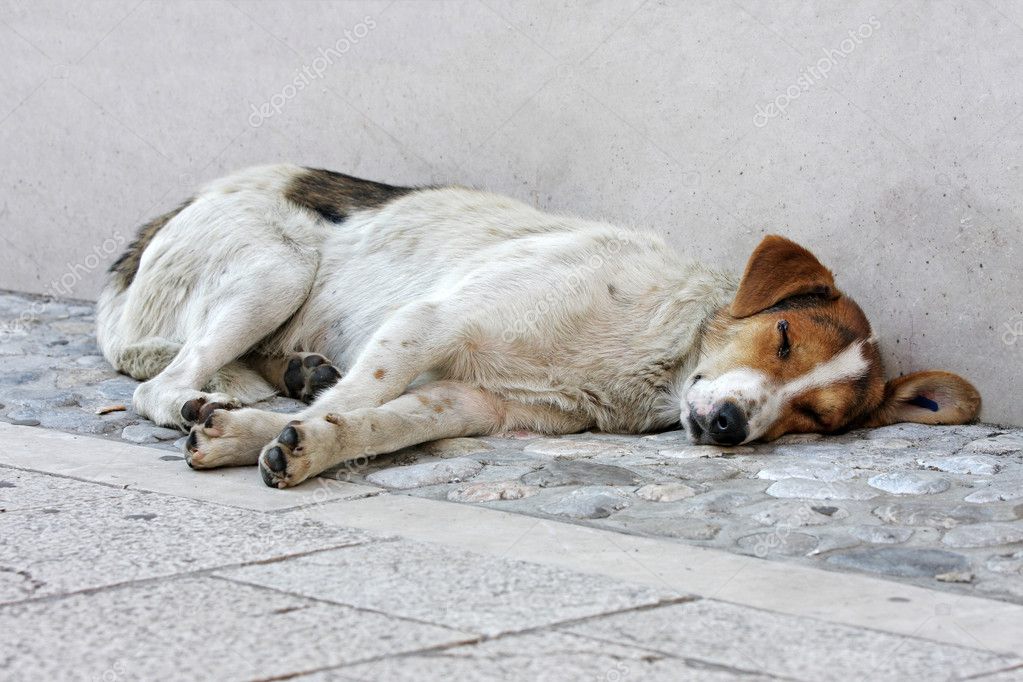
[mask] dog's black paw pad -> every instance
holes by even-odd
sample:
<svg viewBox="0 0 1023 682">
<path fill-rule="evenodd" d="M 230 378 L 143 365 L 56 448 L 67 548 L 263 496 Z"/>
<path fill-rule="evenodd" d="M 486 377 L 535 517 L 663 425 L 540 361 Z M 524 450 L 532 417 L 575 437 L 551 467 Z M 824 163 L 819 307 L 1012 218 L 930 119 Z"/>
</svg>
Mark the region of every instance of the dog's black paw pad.
<svg viewBox="0 0 1023 682">
<path fill-rule="evenodd" d="M 284 373 L 284 383 L 288 396 L 310 404 L 317 394 L 335 384 L 341 377 L 341 372 L 331 364 L 327 358 L 318 354 L 312 353 L 304 356 L 295 356 L 289 361 Z"/>
<path fill-rule="evenodd" d="M 289 448 L 294 448 L 298 445 L 299 437 L 297 430 L 292 426 L 290 425 L 285 427 L 277 439 L 277 442 Z"/>
<path fill-rule="evenodd" d="M 270 487 L 277 488 L 277 482 L 274 477 L 273 473 L 267 468 L 260 466 L 259 468 L 261 475 L 264 484 Z"/>
<path fill-rule="evenodd" d="M 304 358 L 302 364 L 307 368 L 312 368 L 329 363 L 329 361 L 323 356 L 315 354 L 310 354 Z"/>
<path fill-rule="evenodd" d="M 309 393 L 315 394 L 333 385 L 340 379 L 341 374 L 333 365 L 325 364 L 317 367 L 313 372 L 309 382 Z"/>
<path fill-rule="evenodd" d="M 217 402 L 208 402 L 202 405 L 199 411 L 198 418 L 194 421 L 204 423 L 207 428 L 212 428 L 212 424 L 211 422 L 213 413 L 218 409 L 229 410 L 235 409 L 235 405 Z"/>
<path fill-rule="evenodd" d="M 199 419 L 200 413 L 202 408 L 206 402 L 204 398 L 200 397 L 186 401 L 182 406 L 180 410 L 180 414 L 187 424 L 191 424 L 195 422 Z"/>
<path fill-rule="evenodd" d="M 298 357 L 294 357 L 289 362 L 284 375 L 284 382 L 289 397 L 300 398 L 305 385 L 305 373 L 303 370 L 303 363 L 302 359 Z"/>
<path fill-rule="evenodd" d="M 287 467 L 287 461 L 283 450 L 276 446 L 267 451 L 265 458 L 266 468 L 276 473 L 282 473 L 286 471 Z"/>
<path fill-rule="evenodd" d="M 286 425 L 278 435 L 264 450 L 260 457 L 259 466 L 263 480 L 269 487 L 282 488 L 294 485 L 302 480 L 301 474 L 308 466 L 307 455 L 302 446 L 303 435 L 301 421 L 293 421 Z"/>
</svg>

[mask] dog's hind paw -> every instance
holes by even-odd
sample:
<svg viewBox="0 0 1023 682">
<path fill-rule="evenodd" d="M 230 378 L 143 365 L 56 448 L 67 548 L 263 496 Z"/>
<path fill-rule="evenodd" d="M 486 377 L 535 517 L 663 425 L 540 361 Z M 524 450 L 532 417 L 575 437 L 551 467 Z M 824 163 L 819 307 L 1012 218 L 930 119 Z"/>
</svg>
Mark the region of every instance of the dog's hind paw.
<svg viewBox="0 0 1023 682">
<path fill-rule="evenodd" d="M 296 355 L 289 360 L 284 375 L 284 381 L 289 397 L 301 400 L 310 404 L 318 394 L 336 383 L 342 376 L 341 372 L 331 364 L 327 358 L 317 353 L 303 353 Z"/>
</svg>

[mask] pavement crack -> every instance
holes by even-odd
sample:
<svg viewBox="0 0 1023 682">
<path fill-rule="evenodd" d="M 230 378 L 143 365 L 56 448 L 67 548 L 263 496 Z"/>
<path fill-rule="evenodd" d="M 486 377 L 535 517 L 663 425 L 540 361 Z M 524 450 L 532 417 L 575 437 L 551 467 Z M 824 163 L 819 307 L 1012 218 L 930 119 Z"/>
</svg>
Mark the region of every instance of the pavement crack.
<svg viewBox="0 0 1023 682">
<path fill-rule="evenodd" d="M 46 603 L 74 596 L 89 595 L 105 591 L 131 587 L 139 587 L 161 582 L 197 578 L 227 579 L 215 574 L 219 572 L 254 566 L 266 565 L 359 545 L 378 542 L 387 542 L 391 539 L 368 538 L 364 541 L 356 541 L 262 559 L 253 560 L 182 572 L 136 579 L 125 580 L 104 585 L 70 590 L 54 594 L 9 601 L 0 601 L 0 607 L 33 603 Z"/>
<path fill-rule="evenodd" d="M 971 680 L 984 680 L 994 676 L 1012 672 L 1019 672 L 1023 673 L 1023 663 L 1015 663 L 1008 667 L 997 669 L 999 670 L 987 671 L 960 678 L 964 682 Z"/>
<path fill-rule="evenodd" d="M 391 492 L 383 489 L 371 491 L 344 496 L 325 499 L 294 506 L 271 510 L 264 512 L 270 515 L 285 515 L 326 506 L 333 504 L 357 501 L 388 494 Z M 333 479 L 323 479 L 326 480 L 335 480 Z"/>
</svg>

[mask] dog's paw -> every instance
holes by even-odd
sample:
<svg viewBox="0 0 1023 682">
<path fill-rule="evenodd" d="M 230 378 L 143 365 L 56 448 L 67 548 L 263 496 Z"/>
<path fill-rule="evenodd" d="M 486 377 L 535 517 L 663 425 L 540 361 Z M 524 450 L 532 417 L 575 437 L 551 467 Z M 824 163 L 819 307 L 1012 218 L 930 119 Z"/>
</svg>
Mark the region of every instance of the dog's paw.
<svg viewBox="0 0 1023 682">
<path fill-rule="evenodd" d="M 194 469 L 203 469 L 230 466 L 252 465 L 256 463 L 263 444 L 277 432 L 289 416 L 253 409 L 227 410 L 216 406 L 212 403 L 205 403 L 185 442 L 184 451 L 186 463 Z"/>
<path fill-rule="evenodd" d="M 343 418 L 337 415 L 329 415 L 324 418 L 316 418 L 288 423 L 276 438 L 264 447 L 258 462 L 263 481 L 269 486 L 279 488 L 292 487 L 321 472 L 343 459 L 346 451 L 345 445 L 347 431 Z"/>
<path fill-rule="evenodd" d="M 310 404 L 318 394 L 336 383 L 342 376 L 340 371 L 330 363 L 328 359 L 321 355 L 314 353 L 297 354 L 290 359 L 285 371 L 284 381 L 289 397 L 301 400 Z"/>
<path fill-rule="evenodd" d="M 221 394 L 202 394 L 184 402 L 180 409 L 180 415 L 186 430 L 192 425 L 205 422 L 216 409 L 231 410 L 239 408 L 242 404 L 232 397 Z"/>
<path fill-rule="evenodd" d="M 279 488 L 291 487 L 305 480 L 309 476 L 310 464 L 302 434 L 304 430 L 300 421 L 292 421 L 263 450 L 259 458 L 258 464 L 263 481 L 267 486 Z"/>
</svg>

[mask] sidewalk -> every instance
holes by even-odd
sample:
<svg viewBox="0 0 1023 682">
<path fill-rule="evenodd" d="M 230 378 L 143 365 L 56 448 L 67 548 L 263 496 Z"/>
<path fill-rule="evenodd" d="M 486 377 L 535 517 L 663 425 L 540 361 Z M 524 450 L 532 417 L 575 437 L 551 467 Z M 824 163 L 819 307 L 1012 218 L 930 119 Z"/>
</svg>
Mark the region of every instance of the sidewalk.
<svg viewBox="0 0 1023 682">
<path fill-rule="evenodd" d="M 263 487 L 254 468 L 198 473 L 162 458 L 155 449 L 3 424 L 0 428 L 0 633 L 0 676 L 9 679 L 271 679 L 310 673 L 307 679 L 722 680 L 794 679 L 829 680 L 1019 679 L 1023 670 L 1023 606 L 835 573 L 454 503 L 384 494 L 362 485 L 320 479 L 288 492 Z"/>
</svg>

